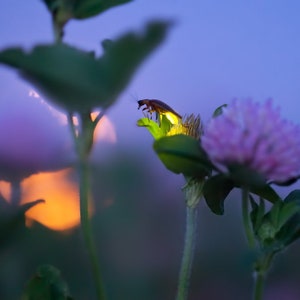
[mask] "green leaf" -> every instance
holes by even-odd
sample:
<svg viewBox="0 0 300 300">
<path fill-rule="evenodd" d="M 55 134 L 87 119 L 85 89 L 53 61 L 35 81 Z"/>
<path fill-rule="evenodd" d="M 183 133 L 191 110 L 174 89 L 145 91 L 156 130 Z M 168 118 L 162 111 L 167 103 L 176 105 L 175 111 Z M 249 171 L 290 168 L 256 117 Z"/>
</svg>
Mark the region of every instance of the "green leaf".
<svg viewBox="0 0 300 300">
<path fill-rule="evenodd" d="M 293 190 L 284 200 L 284 204 L 286 205 L 293 204 L 297 206 L 295 207 L 285 209 L 282 215 L 282 218 L 286 220 L 284 225 L 282 227 L 278 235 L 278 239 L 282 240 L 286 246 L 298 239 L 300 236 L 300 214 L 299 210 L 300 206 L 300 190 Z"/>
<path fill-rule="evenodd" d="M 59 270 L 51 265 L 43 265 L 38 268 L 36 273 L 26 286 L 22 296 L 22 300 L 71 300 L 72 298 L 69 293 L 68 287 L 62 278 Z"/>
<path fill-rule="evenodd" d="M 95 16 L 111 8 L 127 3 L 131 2 L 133 0 L 43 0 L 43 1 L 47 7 L 51 14 L 57 21 L 61 21 L 62 19 L 66 22 L 71 19 L 84 19 Z"/>
<path fill-rule="evenodd" d="M 204 177 L 211 173 L 211 168 L 210 163 L 207 159 L 205 152 L 201 148 L 198 140 L 189 136 L 183 135 L 175 135 L 173 136 L 169 136 L 159 139 L 154 142 L 154 149 L 165 166 L 171 171 L 177 174 L 181 173 L 186 176 L 203 178 Z"/>
<path fill-rule="evenodd" d="M 300 208 L 299 204 L 295 202 L 291 202 L 287 203 L 284 202 L 282 205 L 278 219 L 278 221 L 277 226 L 278 230 L 282 228 L 282 226 L 286 224 L 295 214 L 300 213 Z"/>
<path fill-rule="evenodd" d="M 262 174 L 257 173 L 257 172 L 250 169 L 243 165 L 235 164 L 233 164 L 228 167 L 231 179 L 232 178 L 233 179 L 237 186 L 246 187 L 251 188 L 251 187 L 255 188 L 259 188 L 265 186 L 266 182 L 265 178 L 260 175 Z"/>
<path fill-rule="evenodd" d="M 267 200 L 272 203 L 276 203 L 276 202 L 281 200 L 280 196 L 276 193 L 276 192 L 270 185 L 266 184 L 265 184 L 261 186 L 253 186 L 249 188 L 250 192 L 257 195 L 266 200 Z"/>
<path fill-rule="evenodd" d="M 146 127 L 151 134 L 156 140 L 159 139 L 164 136 L 164 134 L 162 130 L 158 124 L 158 123 L 154 121 L 149 119 L 150 118 L 142 118 L 137 121 L 137 125 L 141 127 Z"/>
<path fill-rule="evenodd" d="M 262 225 L 265 213 L 265 204 L 263 199 L 261 197 L 260 200 L 259 205 L 255 202 L 253 198 L 250 193 L 249 198 L 250 196 L 250 201 L 252 208 L 252 210 L 250 214 L 251 219 L 253 228 L 256 235 L 258 234 L 258 231 L 261 226 Z"/>
<path fill-rule="evenodd" d="M 281 200 L 279 196 L 271 186 L 267 184 L 265 178 L 260 174 L 242 165 L 234 164 L 229 167 L 229 177 L 233 180 L 236 187 L 247 187 L 251 193 L 253 193 L 271 202 L 271 203 L 275 203 L 276 201 Z"/>
<path fill-rule="evenodd" d="M 172 124 L 165 114 L 158 114 L 158 116 L 160 120 L 160 127 L 164 136 L 166 136 L 170 130 L 172 126 Z"/>
<path fill-rule="evenodd" d="M 71 112 L 88 112 L 97 107 L 106 108 L 112 105 L 117 99 L 119 95 L 127 86 L 138 67 L 147 56 L 165 39 L 170 23 L 166 22 L 154 22 L 149 24 L 143 34 L 127 33 L 108 47 L 107 51 L 99 58 L 95 58 L 93 54 L 62 44 L 47 45 L 35 47 L 31 53 L 25 53 L 21 48 L 13 48 L 0 52 L 0 62 L 9 66 L 17 69 L 24 78 L 34 85 L 51 100 Z"/>
<path fill-rule="evenodd" d="M 300 206 L 300 190 L 295 190 L 291 192 L 290 192 L 286 198 L 284 200 L 285 203 L 291 202 L 295 202 L 299 204 Z"/>
<path fill-rule="evenodd" d="M 271 250 L 277 252 L 285 248 L 289 244 L 299 237 L 300 229 L 300 197 L 299 199 L 300 194 L 299 191 L 294 191 L 287 196 L 284 201 L 277 201 L 272 207 L 268 213 L 264 215 L 261 224 L 258 224 L 257 235 L 262 246 L 269 251 Z"/>
<path fill-rule="evenodd" d="M 230 192 L 234 187 L 234 185 L 231 179 L 222 174 L 218 174 L 210 178 L 205 182 L 203 190 L 203 194 L 207 204 L 213 213 L 217 214 L 218 215 L 223 215 L 224 213 L 224 202 L 226 198 Z"/>
<path fill-rule="evenodd" d="M 141 127 L 146 127 L 151 134 L 156 140 L 166 136 L 172 126 L 172 125 L 168 118 L 164 115 L 158 115 L 159 120 L 158 121 L 154 121 L 148 118 L 144 118 L 140 119 L 137 121 L 137 125 Z"/>
<path fill-rule="evenodd" d="M 111 8 L 127 3 L 131 2 L 133 0 L 78 0 L 73 3 L 75 3 L 74 8 L 73 15 L 75 19 L 83 19 L 95 16 Z"/>
<path fill-rule="evenodd" d="M 222 114 L 223 112 L 223 108 L 227 107 L 227 104 L 224 104 L 216 108 L 213 114 L 213 118 L 214 118 Z"/>
</svg>

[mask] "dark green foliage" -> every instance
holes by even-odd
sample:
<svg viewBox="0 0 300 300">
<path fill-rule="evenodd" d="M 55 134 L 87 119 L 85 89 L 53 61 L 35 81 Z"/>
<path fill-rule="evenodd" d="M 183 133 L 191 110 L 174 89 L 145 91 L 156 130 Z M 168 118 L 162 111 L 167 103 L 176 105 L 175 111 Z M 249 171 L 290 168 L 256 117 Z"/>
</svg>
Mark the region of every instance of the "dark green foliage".
<svg viewBox="0 0 300 300">
<path fill-rule="evenodd" d="M 99 58 L 95 58 L 93 54 L 62 44 L 36 46 L 31 53 L 27 53 L 19 48 L 13 48 L 5 50 L 0 53 L 0 62 L 18 70 L 22 77 L 38 87 L 38 89 L 53 101 L 67 110 L 71 112 L 88 112 L 97 107 L 106 108 L 112 105 L 117 99 L 120 93 L 125 89 L 137 68 L 148 55 L 165 39 L 167 31 L 170 26 L 169 22 L 155 22 L 148 25 L 143 34 L 127 33 L 117 40 L 111 43 L 103 55 Z"/>
<path fill-rule="evenodd" d="M 227 104 L 224 104 L 216 108 L 213 114 L 213 117 L 216 117 L 222 114 L 223 112 L 223 108 L 227 107 Z"/>
<path fill-rule="evenodd" d="M 209 208 L 210 208 L 212 212 L 218 215 L 223 215 L 224 213 L 224 202 L 226 198 L 231 191 L 234 187 L 234 185 L 233 181 L 229 178 L 221 174 L 219 174 L 210 178 L 205 182 L 203 190 L 203 195 Z"/>
<path fill-rule="evenodd" d="M 84 19 L 98 15 L 109 9 L 119 5 L 131 2 L 133 0 L 43 0 L 43 1 L 52 15 L 56 15 L 65 16 L 66 22 L 70 19 Z"/>
<path fill-rule="evenodd" d="M 71 300 L 72 298 L 69 293 L 68 287 L 62 278 L 59 270 L 54 267 L 50 265 L 42 265 L 37 269 L 36 273 L 26 286 L 26 287 L 22 296 L 22 300 Z"/>
<path fill-rule="evenodd" d="M 172 136 L 167 136 L 155 141 L 154 145 L 154 149 L 165 166 L 171 171 L 177 174 L 181 173 L 186 176 L 191 177 L 199 178 L 203 178 L 211 173 L 211 167 L 210 163 L 207 159 L 205 152 L 201 148 L 198 140 L 192 137 L 185 135 L 176 135 Z"/>
<path fill-rule="evenodd" d="M 252 207 L 251 218 L 254 231 L 263 250 L 270 252 L 277 252 L 283 249 L 295 240 L 299 238 L 300 234 L 300 190 L 295 190 L 288 195 L 283 201 L 277 201 L 267 213 L 265 213 L 265 207 L 263 201 L 261 200 L 259 206 L 252 198 L 251 201 Z"/>
<path fill-rule="evenodd" d="M 23 228 L 24 230 L 25 222 L 25 212 L 34 206 L 45 201 L 40 199 L 32 202 L 27 203 L 20 206 L 15 206 L 8 203 L 0 194 L 0 242 L 2 246 L 8 241 L 12 240 Z"/>
</svg>

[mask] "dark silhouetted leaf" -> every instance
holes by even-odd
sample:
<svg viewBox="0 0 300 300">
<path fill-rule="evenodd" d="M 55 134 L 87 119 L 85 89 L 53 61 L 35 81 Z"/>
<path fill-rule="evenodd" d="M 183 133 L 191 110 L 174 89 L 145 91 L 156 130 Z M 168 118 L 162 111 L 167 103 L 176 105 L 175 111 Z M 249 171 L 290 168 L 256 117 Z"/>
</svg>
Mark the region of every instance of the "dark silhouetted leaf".
<svg viewBox="0 0 300 300">
<path fill-rule="evenodd" d="M 300 205 L 300 190 L 294 190 L 283 200 L 286 205 L 293 204 L 297 205 L 292 207 L 293 208 L 288 207 L 288 209 L 283 211 L 282 218 L 286 220 L 285 224 L 282 228 L 278 235 L 278 238 L 282 240 L 285 244 L 286 246 L 298 239 L 300 236 L 300 211 L 299 213 Z M 290 218 L 287 217 L 290 216 Z"/>
<path fill-rule="evenodd" d="M 88 112 L 97 107 L 106 108 L 113 104 L 119 95 L 127 85 L 132 77 L 137 68 L 142 62 L 165 38 L 170 23 L 164 22 L 155 22 L 148 25 L 145 32 L 142 34 L 127 33 L 108 47 L 107 51 L 98 59 L 91 54 L 63 44 L 40 46 L 35 47 L 31 53 L 26 53 L 19 48 L 13 48 L 0 52 L 0 62 L 9 66 L 16 68 L 24 78 L 37 86 L 39 90 L 59 105 L 72 112 Z"/>
<path fill-rule="evenodd" d="M 70 0 L 43 0 L 43 1 L 47 7 L 51 14 L 58 21 L 64 20 L 66 22 L 71 19 L 83 19 L 95 16 L 102 13 L 107 10 L 116 6 L 131 2 L 133 0 Z"/>
<path fill-rule="evenodd" d="M 217 214 L 218 215 L 223 215 L 224 213 L 224 202 L 226 198 L 230 192 L 234 187 L 233 181 L 227 177 L 221 174 L 219 174 L 210 178 L 205 182 L 203 190 L 203 194 L 207 204 L 213 213 Z"/>
<path fill-rule="evenodd" d="M 216 108 L 213 114 L 213 117 L 216 117 L 222 114 L 223 113 L 223 109 L 228 106 L 226 105 L 228 104 L 224 104 Z"/>
<path fill-rule="evenodd" d="M 9 241 L 22 230 L 24 229 L 25 225 L 25 212 L 34 206 L 40 203 L 45 202 L 44 200 L 37 200 L 32 202 L 26 203 L 20 206 L 15 206 L 8 203 L 0 194 L 0 244 L 3 245 L 7 241 Z"/>
<path fill-rule="evenodd" d="M 235 164 L 233 164 L 229 166 L 229 170 L 230 176 L 234 181 L 237 186 L 245 187 L 249 188 L 253 187 L 254 188 L 259 188 L 265 186 L 266 182 L 265 178 L 260 174 L 255 171 L 252 170 L 243 165 Z"/>
<path fill-rule="evenodd" d="M 62 278 L 59 270 L 54 267 L 50 265 L 43 265 L 38 268 L 36 273 L 33 277 L 28 283 L 26 287 L 22 296 L 22 300 L 71 300 L 72 298 L 70 295 L 67 285 Z"/>
<path fill-rule="evenodd" d="M 276 193 L 276 192 L 270 185 L 266 184 L 265 184 L 261 186 L 253 186 L 249 189 L 251 193 L 255 194 L 268 201 L 272 203 L 276 203 L 276 202 L 281 200 L 280 196 Z"/>
<path fill-rule="evenodd" d="M 95 16 L 111 8 L 127 3 L 131 2 L 133 0 L 78 0 L 73 2 L 75 3 L 74 7 L 74 18 L 77 19 L 83 19 Z"/>
</svg>

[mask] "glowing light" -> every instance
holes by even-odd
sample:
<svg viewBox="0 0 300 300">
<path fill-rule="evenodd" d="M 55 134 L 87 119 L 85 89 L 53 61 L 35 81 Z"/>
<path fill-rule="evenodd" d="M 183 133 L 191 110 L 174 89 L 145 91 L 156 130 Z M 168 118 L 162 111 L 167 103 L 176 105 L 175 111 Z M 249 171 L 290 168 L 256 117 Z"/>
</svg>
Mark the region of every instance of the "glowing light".
<svg viewBox="0 0 300 300">
<path fill-rule="evenodd" d="M 40 98 L 40 96 L 37 92 L 33 90 L 29 90 L 28 96 L 29 95 L 31 97 L 36 98 Z"/>
<path fill-rule="evenodd" d="M 171 112 L 164 112 L 166 113 L 161 113 L 160 115 L 160 119 L 162 114 L 166 116 L 166 117 L 170 122 L 172 125 L 179 124 L 179 123 L 181 120 L 181 118 L 180 118 L 176 115 Z"/>
<path fill-rule="evenodd" d="M 116 132 L 114 126 L 107 116 L 103 116 L 102 118 L 97 125 L 96 128 L 94 135 L 94 140 L 95 142 L 104 141 L 112 143 L 115 143 L 117 139 L 116 134 Z"/>
<path fill-rule="evenodd" d="M 26 212 L 27 223 L 29 226 L 33 219 L 34 220 L 51 229 L 61 231 L 70 229 L 80 224 L 80 214 L 79 205 L 78 188 L 76 184 L 70 180 L 71 169 L 66 169 L 61 171 L 48 173 L 42 173 L 31 176 L 23 181 L 22 184 L 23 192 L 22 203 L 26 203 L 38 199 L 44 199 L 47 203 L 37 205 Z"/>
<path fill-rule="evenodd" d="M 3 196 L 6 200 L 11 198 L 11 194 L 10 183 L 9 183 L 5 181 L 0 181 L 0 192 L 1 196 Z"/>
</svg>

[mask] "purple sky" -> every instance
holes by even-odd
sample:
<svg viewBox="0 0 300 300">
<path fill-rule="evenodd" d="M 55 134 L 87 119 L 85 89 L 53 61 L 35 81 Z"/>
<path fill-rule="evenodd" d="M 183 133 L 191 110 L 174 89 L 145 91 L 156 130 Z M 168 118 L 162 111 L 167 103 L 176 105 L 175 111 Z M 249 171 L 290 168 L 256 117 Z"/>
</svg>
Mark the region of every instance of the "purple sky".
<svg viewBox="0 0 300 300">
<path fill-rule="evenodd" d="M 135 125 L 137 119 L 142 116 L 135 103 L 138 98 L 156 98 L 164 101 L 181 114 L 190 113 L 200 113 L 204 121 L 208 120 L 213 110 L 218 106 L 235 98 L 244 99 L 250 97 L 257 101 L 263 101 L 271 96 L 281 108 L 284 116 L 296 122 L 299 122 L 300 80 L 300 20 L 299 16 L 300 5 L 298 1 L 221 1 L 209 0 L 205 1 L 191 0 L 187 1 L 177 0 L 138 0 L 108 11 L 102 15 L 83 21 L 71 21 L 66 28 L 66 42 L 88 50 L 99 51 L 101 39 L 116 37 L 128 30 L 141 30 L 146 22 L 158 18 L 174 19 L 176 23 L 167 40 L 141 67 L 133 80 L 114 107 L 108 113 L 116 127 L 119 142 L 124 145 L 145 140 L 151 146 L 152 140 L 149 134 Z M 29 48 L 39 43 L 47 43 L 53 40 L 49 14 L 41 0 L 0 0 L 0 49 L 17 45 Z M 31 86 L 19 79 L 14 70 L 0 66 L 1 97 L 7 99 L 28 92 Z"/>
</svg>

